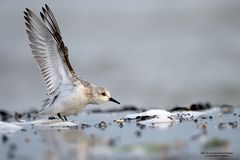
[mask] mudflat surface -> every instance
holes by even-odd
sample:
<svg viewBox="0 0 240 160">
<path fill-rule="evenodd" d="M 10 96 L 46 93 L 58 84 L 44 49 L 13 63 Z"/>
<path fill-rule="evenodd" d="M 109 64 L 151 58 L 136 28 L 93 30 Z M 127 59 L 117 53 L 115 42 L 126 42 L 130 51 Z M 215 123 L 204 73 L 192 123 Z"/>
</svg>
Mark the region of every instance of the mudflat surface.
<svg viewBox="0 0 240 160">
<path fill-rule="evenodd" d="M 128 114 L 133 114 L 142 112 L 144 110 L 133 107 L 127 107 L 119 109 L 105 110 L 94 110 L 82 112 L 76 116 L 70 116 L 68 122 L 63 122 L 58 119 L 42 119 L 34 120 L 31 115 L 35 112 L 14 114 L 9 113 L 8 117 L 1 111 L 2 122 L 0 132 L 1 139 L 0 146 L 0 154 L 2 160 L 9 159 L 28 159 L 35 160 L 46 159 L 50 160 L 55 159 L 126 159 L 214 159 L 238 159 L 240 156 L 239 150 L 240 146 L 239 126 L 240 120 L 240 108 L 228 106 L 215 106 L 220 109 L 214 112 L 186 119 L 177 117 L 177 121 L 166 123 L 157 122 L 149 125 L 144 125 L 140 122 L 147 120 L 142 117 L 138 117 L 138 119 L 122 119 Z M 175 108 L 180 114 L 184 113 L 183 108 Z M 11 124 L 22 127 L 20 128 L 12 127 Z"/>
</svg>

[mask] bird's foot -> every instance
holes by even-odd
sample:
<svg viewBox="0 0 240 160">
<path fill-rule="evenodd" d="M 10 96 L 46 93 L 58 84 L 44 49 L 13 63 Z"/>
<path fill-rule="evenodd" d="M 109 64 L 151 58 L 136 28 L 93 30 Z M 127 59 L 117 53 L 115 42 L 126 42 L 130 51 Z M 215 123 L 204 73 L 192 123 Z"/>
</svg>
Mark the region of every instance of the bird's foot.
<svg viewBox="0 0 240 160">
<path fill-rule="evenodd" d="M 49 120 L 51 120 L 58 119 L 53 116 L 48 117 Z"/>
<path fill-rule="evenodd" d="M 60 113 L 57 114 L 57 115 L 62 121 L 69 121 L 67 120 L 66 116 L 64 116 L 62 117 Z M 63 117 L 64 117 L 64 118 Z"/>
</svg>

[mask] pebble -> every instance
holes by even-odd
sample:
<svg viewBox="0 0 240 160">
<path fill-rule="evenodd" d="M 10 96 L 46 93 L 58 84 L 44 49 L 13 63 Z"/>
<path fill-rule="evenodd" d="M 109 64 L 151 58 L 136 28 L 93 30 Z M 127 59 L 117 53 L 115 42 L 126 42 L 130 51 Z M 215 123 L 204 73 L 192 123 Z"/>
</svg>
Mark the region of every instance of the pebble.
<svg viewBox="0 0 240 160">
<path fill-rule="evenodd" d="M 198 122 L 198 119 L 196 119 L 192 120 L 196 123 Z"/>
<path fill-rule="evenodd" d="M 233 128 L 237 128 L 238 124 L 238 122 L 236 121 L 232 122 L 228 122 L 229 125 Z"/>
<path fill-rule="evenodd" d="M 95 127 L 99 128 L 103 130 L 107 127 L 107 126 L 106 122 L 102 121 L 101 122 L 95 125 Z"/>
<path fill-rule="evenodd" d="M 115 113 L 124 112 L 131 111 L 138 112 L 142 112 L 146 111 L 146 109 L 142 109 L 136 106 L 132 105 L 127 105 L 123 106 L 121 108 L 115 109 L 101 110 L 103 109 L 95 109 L 88 112 L 88 114 L 95 113 L 113 113 L 117 112 Z"/>
<path fill-rule="evenodd" d="M 209 109 L 212 107 L 210 103 L 196 103 L 198 104 L 193 104 L 190 106 L 190 110 L 195 111 L 199 111 Z"/>
<path fill-rule="evenodd" d="M 83 129 L 91 127 L 91 125 L 87 124 L 80 124 L 81 129 Z"/>
<path fill-rule="evenodd" d="M 224 104 L 220 106 L 221 110 L 221 112 L 225 114 L 230 113 L 234 112 L 233 111 L 233 106 L 231 105 Z"/>
<path fill-rule="evenodd" d="M 200 129 L 205 129 L 203 130 L 207 129 L 207 123 L 205 122 L 203 122 L 199 124 L 198 127 Z"/>
<path fill-rule="evenodd" d="M 179 121 L 181 124 L 183 122 L 183 118 L 180 118 Z"/>
<path fill-rule="evenodd" d="M 123 128 L 124 125 L 121 123 L 119 125 L 120 128 Z"/>
<path fill-rule="evenodd" d="M 201 116 L 201 119 L 207 119 L 207 117 L 205 116 Z"/>
<path fill-rule="evenodd" d="M 22 132 L 26 132 L 27 130 L 24 128 L 21 129 Z"/>
<path fill-rule="evenodd" d="M 1 121 L 8 121 L 10 117 L 11 119 L 12 115 L 6 111 L 4 110 L 0 110 Z"/>
<path fill-rule="evenodd" d="M 170 108 L 169 112 L 180 111 L 189 111 L 189 109 L 185 107 L 175 107 L 171 109 Z"/>
<path fill-rule="evenodd" d="M 234 122 L 227 122 L 229 123 L 223 122 L 219 123 L 218 128 L 222 130 L 224 129 L 231 128 L 233 129 L 238 127 L 238 122 L 236 121 L 232 121 Z"/>
<path fill-rule="evenodd" d="M 227 123 L 223 122 L 219 123 L 218 127 L 220 130 L 227 129 L 229 127 Z"/>
<path fill-rule="evenodd" d="M 15 112 L 14 117 L 16 121 L 20 121 L 18 120 L 22 118 L 22 114 L 17 112 Z"/>
<path fill-rule="evenodd" d="M 115 120 L 113 121 L 119 124 L 122 124 L 126 121 L 123 119 L 117 119 L 119 120 Z"/>
</svg>

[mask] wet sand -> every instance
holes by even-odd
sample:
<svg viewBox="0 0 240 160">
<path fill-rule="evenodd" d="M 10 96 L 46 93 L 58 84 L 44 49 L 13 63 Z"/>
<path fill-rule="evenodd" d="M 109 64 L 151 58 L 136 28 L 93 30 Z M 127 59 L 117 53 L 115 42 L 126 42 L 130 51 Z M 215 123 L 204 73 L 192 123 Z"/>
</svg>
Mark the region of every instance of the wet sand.
<svg viewBox="0 0 240 160">
<path fill-rule="evenodd" d="M 42 159 L 127 159 L 203 159 L 211 158 L 216 159 L 238 159 L 240 155 L 238 151 L 240 147 L 239 139 L 240 108 L 227 105 L 216 106 L 221 110 L 217 112 L 190 119 L 186 119 L 179 117 L 177 122 L 167 123 L 157 123 L 150 125 L 144 125 L 140 122 L 147 119 L 140 117 L 131 120 L 122 118 L 126 115 L 132 113 L 139 113 L 145 111 L 145 109 L 140 109 L 134 106 L 124 106 L 121 108 L 105 110 L 90 110 L 82 112 L 78 115 L 69 117 L 69 122 L 65 122 L 64 125 L 56 125 L 64 123 L 52 117 L 48 121 L 56 121 L 55 125 L 45 125 L 30 124 L 20 125 L 22 128 L 14 132 L 7 131 L 2 129 L 0 133 L 1 137 L 0 148 L 1 159 L 31 159 L 35 160 Z M 27 122 L 35 121 L 32 117 L 36 111 L 20 113 L 11 113 L 1 110 L 0 115 L 1 120 L 6 123 L 23 124 L 23 119 Z M 208 104 L 195 104 L 189 107 L 176 107 L 169 110 L 174 111 L 181 111 L 194 109 L 198 111 L 207 110 Z"/>
</svg>

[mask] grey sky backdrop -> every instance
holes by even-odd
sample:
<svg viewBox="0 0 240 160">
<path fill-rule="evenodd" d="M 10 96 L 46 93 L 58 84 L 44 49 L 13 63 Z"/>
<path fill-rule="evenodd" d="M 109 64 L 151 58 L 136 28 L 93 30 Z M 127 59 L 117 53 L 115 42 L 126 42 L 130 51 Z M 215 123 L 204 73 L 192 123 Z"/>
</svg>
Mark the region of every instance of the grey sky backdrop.
<svg viewBox="0 0 240 160">
<path fill-rule="evenodd" d="M 161 1 L 155 0 L 145 1 L 141 0 L 105 1 L 65 1 L 61 0 L 57 1 L 2 0 L 0 7 L 0 102 L 0 109 L 17 110 L 26 110 L 30 108 L 40 108 L 44 93 L 43 81 L 30 51 L 24 25 L 23 10 L 27 7 L 39 14 L 42 6 L 46 3 L 50 6 L 54 13 L 60 26 L 63 38 L 70 51 L 70 58 L 75 69 L 79 76 L 89 81 L 106 87 L 112 92 L 112 96 L 124 104 L 134 104 L 140 107 L 157 108 L 168 108 L 177 105 L 188 105 L 194 102 L 203 102 L 208 101 L 216 104 L 227 103 L 240 105 L 240 1 L 193 1 L 187 0 L 181 1 Z M 112 107 L 116 105 L 109 103 L 100 107 Z"/>
</svg>

